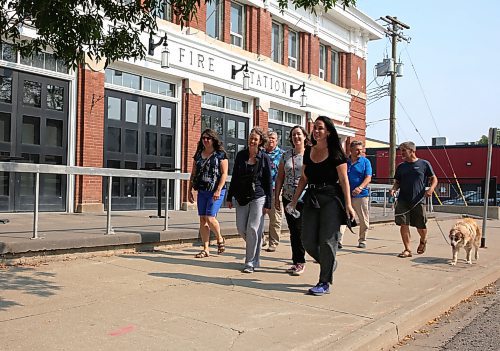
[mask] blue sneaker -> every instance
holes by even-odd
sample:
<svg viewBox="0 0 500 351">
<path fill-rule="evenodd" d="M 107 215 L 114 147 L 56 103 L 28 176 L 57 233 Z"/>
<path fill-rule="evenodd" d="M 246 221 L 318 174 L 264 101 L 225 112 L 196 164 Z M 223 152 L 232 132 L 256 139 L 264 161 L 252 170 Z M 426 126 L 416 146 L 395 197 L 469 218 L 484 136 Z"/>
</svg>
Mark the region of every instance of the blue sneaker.
<svg viewBox="0 0 500 351">
<path fill-rule="evenodd" d="M 329 294 L 329 285 L 330 284 L 326 283 L 319 282 L 315 287 L 311 288 L 308 290 L 309 294 L 315 295 L 316 296 L 320 296 L 325 294 Z"/>
</svg>

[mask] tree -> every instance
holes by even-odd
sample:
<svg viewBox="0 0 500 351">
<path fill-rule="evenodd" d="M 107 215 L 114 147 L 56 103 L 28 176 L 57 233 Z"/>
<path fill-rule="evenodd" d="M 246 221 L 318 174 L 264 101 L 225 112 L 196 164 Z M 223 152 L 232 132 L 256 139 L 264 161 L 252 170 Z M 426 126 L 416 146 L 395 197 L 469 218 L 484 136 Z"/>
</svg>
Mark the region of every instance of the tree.
<svg viewBox="0 0 500 351">
<path fill-rule="evenodd" d="M 97 61 L 106 60 L 106 64 L 119 59 L 143 59 L 147 50 L 140 40 L 141 33 L 145 31 L 155 33 L 157 29 L 156 18 L 156 8 L 167 0 L 0 0 L 0 45 L 6 41 L 13 42 L 16 50 L 20 51 L 23 56 L 27 57 L 51 47 L 56 57 L 63 60 L 67 66 L 74 68 L 85 61 L 86 54 Z M 174 12 L 182 28 L 195 18 L 201 1 L 209 2 L 214 0 L 170 0 Z M 344 6 L 355 5 L 356 0 L 291 0 L 295 7 L 314 11 L 320 5 L 326 10 L 332 9 L 338 2 Z M 21 28 L 36 28 L 37 36 L 33 39 L 21 36 Z M 288 7 L 288 0 L 278 0 L 281 9 Z"/>
<path fill-rule="evenodd" d="M 480 145 L 487 145 L 489 140 L 488 136 L 484 135 L 482 135 L 482 136 L 478 142 L 476 142 Z M 496 136 L 496 140 L 493 143 L 493 144 L 500 145 L 500 129 L 498 129 L 497 132 Z"/>
</svg>

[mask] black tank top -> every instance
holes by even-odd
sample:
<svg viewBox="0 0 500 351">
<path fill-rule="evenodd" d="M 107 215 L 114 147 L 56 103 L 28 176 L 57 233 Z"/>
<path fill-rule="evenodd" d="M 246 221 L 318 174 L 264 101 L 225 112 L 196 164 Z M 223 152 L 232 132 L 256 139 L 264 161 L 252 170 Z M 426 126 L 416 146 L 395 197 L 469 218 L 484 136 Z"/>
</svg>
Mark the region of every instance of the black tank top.
<svg viewBox="0 0 500 351">
<path fill-rule="evenodd" d="M 305 167 L 305 174 L 308 179 L 308 184 L 336 184 L 339 180 L 337 171 L 336 167 L 342 164 L 347 162 L 345 156 L 335 157 L 331 154 L 324 160 L 318 163 L 313 162 L 310 156 L 311 152 L 311 148 L 309 147 L 304 151 L 303 164 L 307 166 Z"/>
</svg>

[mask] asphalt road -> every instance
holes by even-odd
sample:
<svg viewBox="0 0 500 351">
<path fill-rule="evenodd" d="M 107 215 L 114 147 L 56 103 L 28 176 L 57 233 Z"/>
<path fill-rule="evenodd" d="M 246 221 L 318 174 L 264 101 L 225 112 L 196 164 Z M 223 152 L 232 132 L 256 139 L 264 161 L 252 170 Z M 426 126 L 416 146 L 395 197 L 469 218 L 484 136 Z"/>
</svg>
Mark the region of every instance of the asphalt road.
<svg viewBox="0 0 500 351">
<path fill-rule="evenodd" d="M 394 349 L 404 351 L 426 351 L 431 350 L 454 351 L 500 351 L 500 306 L 499 302 L 500 280 L 495 283 L 478 291 L 474 295 L 439 318 L 428 323 L 420 329 L 415 331 L 412 336 L 407 336 L 403 342 L 395 346 Z"/>
</svg>

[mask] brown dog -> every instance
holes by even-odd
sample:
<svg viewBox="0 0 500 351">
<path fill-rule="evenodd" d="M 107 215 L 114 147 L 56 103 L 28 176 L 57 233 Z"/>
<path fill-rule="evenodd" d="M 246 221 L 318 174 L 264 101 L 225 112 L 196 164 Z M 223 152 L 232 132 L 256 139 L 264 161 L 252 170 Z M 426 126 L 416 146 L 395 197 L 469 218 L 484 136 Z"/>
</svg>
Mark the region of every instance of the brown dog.
<svg viewBox="0 0 500 351">
<path fill-rule="evenodd" d="M 458 257 L 458 251 L 462 246 L 466 252 L 466 260 L 468 264 L 472 264 L 471 257 L 471 251 L 473 246 L 475 249 L 475 260 L 478 260 L 478 250 L 480 245 L 481 235 L 481 231 L 475 220 L 471 218 L 465 218 L 455 223 L 449 234 L 453 257 L 450 263 L 452 265 L 456 265 Z"/>
</svg>

